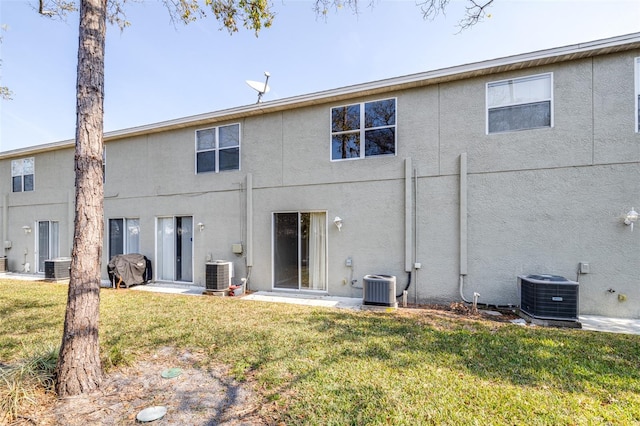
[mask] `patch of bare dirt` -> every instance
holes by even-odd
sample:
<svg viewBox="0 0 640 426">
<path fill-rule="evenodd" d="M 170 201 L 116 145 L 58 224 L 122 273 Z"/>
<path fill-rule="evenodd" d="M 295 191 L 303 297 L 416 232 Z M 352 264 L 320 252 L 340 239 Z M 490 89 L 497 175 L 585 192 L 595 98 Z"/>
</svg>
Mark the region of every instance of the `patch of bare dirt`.
<svg viewBox="0 0 640 426">
<path fill-rule="evenodd" d="M 469 304 L 458 302 L 453 302 L 447 305 L 441 304 L 409 304 L 407 312 L 411 312 L 414 308 L 416 312 L 436 314 L 458 319 L 463 318 L 479 319 L 497 322 L 508 322 L 519 317 L 515 312 L 515 308 L 494 309 L 481 307 L 475 313 Z"/>
<path fill-rule="evenodd" d="M 186 351 L 178 352 L 172 348 L 163 348 L 147 360 L 142 360 L 129 367 L 119 368 L 105 375 L 100 389 L 89 394 L 43 403 L 21 416 L 13 425 L 64 425 L 69 426 L 102 425 L 126 425 L 141 424 L 136 419 L 137 414 L 144 409 L 153 406 L 166 406 L 167 414 L 161 419 L 143 424 L 163 426 L 194 425 L 258 426 L 267 424 L 259 415 L 260 401 L 247 382 L 239 383 L 230 378 L 227 370 L 222 366 L 211 367 L 201 354 Z M 181 374 L 174 378 L 162 378 L 162 372 L 170 368 L 181 368 Z M 208 367 L 199 367 L 204 363 Z"/>
</svg>

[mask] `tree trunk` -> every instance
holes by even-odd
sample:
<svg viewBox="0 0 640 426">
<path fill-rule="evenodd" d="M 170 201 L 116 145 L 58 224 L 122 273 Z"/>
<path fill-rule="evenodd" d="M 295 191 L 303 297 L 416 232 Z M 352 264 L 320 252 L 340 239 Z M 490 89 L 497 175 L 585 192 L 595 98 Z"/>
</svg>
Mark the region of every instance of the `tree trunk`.
<svg viewBox="0 0 640 426">
<path fill-rule="evenodd" d="M 79 41 L 77 75 L 77 112 L 75 162 L 75 209 L 74 238 L 68 295 L 62 343 L 56 371 L 56 389 L 60 397 L 81 394 L 97 388 L 101 384 L 102 372 L 100 359 L 98 330 L 100 293 L 101 261 L 103 241 L 103 108 L 104 86 L 104 59 L 106 24 L 106 0 L 82 0 L 80 7 Z"/>
</svg>

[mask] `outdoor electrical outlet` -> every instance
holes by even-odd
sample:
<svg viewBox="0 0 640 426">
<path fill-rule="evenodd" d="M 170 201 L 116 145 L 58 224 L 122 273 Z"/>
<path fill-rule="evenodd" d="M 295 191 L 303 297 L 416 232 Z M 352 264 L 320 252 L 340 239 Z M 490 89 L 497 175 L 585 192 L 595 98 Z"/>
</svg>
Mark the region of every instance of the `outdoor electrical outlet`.
<svg viewBox="0 0 640 426">
<path fill-rule="evenodd" d="M 350 257 L 348 257 L 345 262 L 345 266 L 350 267 L 352 266 L 352 258 Z"/>
<path fill-rule="evenodd" d="M 590 266 L 588 262 L 580 262 L 579 265 L 579 270 L 580 274 L 589 274 L 590 272 Z"/>
<path fill-rule="evenodd" d="M 417 269 L 421 269 L 421 263 L 416 262 L 415 264 L 414 262 L 414 268 Z"/>
</svg>

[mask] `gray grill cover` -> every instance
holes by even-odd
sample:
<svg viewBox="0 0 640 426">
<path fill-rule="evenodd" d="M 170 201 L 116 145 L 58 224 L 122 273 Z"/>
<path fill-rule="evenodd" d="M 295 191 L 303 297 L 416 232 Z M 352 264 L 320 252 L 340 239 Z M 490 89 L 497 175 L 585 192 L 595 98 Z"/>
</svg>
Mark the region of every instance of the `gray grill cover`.
<svg viewBox="0 0 640 426">
<path fill-rule="evenodd" d="M 124 254 L 113 256 L 108 265 L 108 270 L 109 274 L 114 276 L 112 282 L 117 285 L 120 280 L 125 284 L 126 287 L 146 282 L 145 281 L 146 257 L 141 254 Z"/>
</svg>

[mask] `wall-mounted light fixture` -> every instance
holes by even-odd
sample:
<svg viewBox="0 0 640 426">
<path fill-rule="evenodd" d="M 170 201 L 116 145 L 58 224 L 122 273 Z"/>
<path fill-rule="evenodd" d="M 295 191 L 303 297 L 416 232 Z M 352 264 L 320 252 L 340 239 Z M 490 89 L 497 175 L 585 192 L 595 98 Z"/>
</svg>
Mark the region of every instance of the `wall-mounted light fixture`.
<svg viewBox="0 0 640 426">
<path fill-rule="evenodd" d="M 334 223 L 336 227 L 337 227 L 340 232 L 343 224 L 343 220 L 340 217 L 336 216 L 334 220 Z"/>
<path fill-rule="evenodd" d="M 639 214 L 639 213 L 635 211 L 633 207 L 632 208 L 625 216 L 624 219 L 624 224 L 626 225 L 630 225 L 631 227 L 631 231 L 633 231 L 634 223 L 638 220 Z"/>
<path fill-rule="evenodd" d="M 31 227 L 28 225 L 24 225 L 26 226 L 22 226 L 22 228 L 25 234 L 30 234 L 32 231 Z"/>
<path fill-rule="evenodd" d="M 197 224 L 197 225 L 200 231 L 202 232 L 204 230 L 205 226 L 205 224 L 201 222 L 200 222 L 198 223 Z"/>
</svg>

